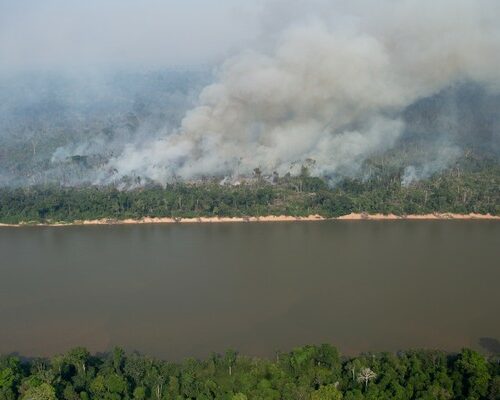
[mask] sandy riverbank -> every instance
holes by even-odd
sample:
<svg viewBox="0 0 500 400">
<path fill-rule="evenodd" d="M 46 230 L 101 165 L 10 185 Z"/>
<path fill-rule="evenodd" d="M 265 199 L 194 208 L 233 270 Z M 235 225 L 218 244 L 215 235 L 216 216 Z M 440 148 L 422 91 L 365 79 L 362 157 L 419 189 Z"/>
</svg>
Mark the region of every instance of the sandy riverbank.
<svg viewBox="0 0 500 400">
<path fill-rule="evenodd" d="M 500 220 L 500 216 L 494 216 L 490 214 L 478 214 L 474 213 L 468 214 L 442 213 L 418 214 L 401 216 L 393 214 L 377 214 L 355 213 L 351 213 L 351 214 L 338 217 L 337 220 Z"/>
<path fill-rule="evenodd" d="M 200 223 L 235 223 L 258 222 L 294 222 L 335 220 L 350 221 L 362 221 L 371 220 L 376 221 L 389 220 L 500 220 L 500 216 L 495 216 L 488 214 L 477 214 L 473 213 L 469 214 L 439 213 L 401 216 L 393 214 L 378 214 L 353 213 L 335 218 L 326 218 L 319 215 L 312 215 L 303 217 L 287 216 L 283 215 L 279 216 L 243 217 L 209 217 L 187 218 L 159 218 L 147 217 L 140 219 L 127 219 L 123 220 L 103 219 L 77 221 L 70 223 L 57 222 L 51 223 L 34 223 L 4 224 L 0 223 L 0 227 L 44 226 L 52 226 L 115 225 L 148 224 Z"/>
</svg>

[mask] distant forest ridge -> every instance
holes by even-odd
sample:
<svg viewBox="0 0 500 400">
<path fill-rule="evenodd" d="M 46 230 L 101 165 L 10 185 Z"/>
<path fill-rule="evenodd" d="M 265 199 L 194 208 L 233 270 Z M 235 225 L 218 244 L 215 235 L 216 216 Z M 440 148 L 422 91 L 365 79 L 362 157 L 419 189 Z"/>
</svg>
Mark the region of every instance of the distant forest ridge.
<svg viewBox="0 0 500 400">
<path fill-rule="evenodd" d="M 279 400 L 283 399 L 324 400 L 449 400 L 494 400 L 500 397 L 500 364 L 498 356 L 487 357 L 466 348 L 456 355 L 438 351 L 402 351 L 398 353 L 370 353 L 351 358 L 341 357 L 335 347 L 325 344 L 318 346 L 303 346 L 286 353 L 277 352 L 273 360 L 240 356 L 235 350 L 228 350 L 223 355 L 214 353 L 205 360 L 187 359 L 181 363 L 168 362 L 136 354 L 128 354 L 118 347 L 108 354 L 91 355 L 85 348 L 76 348 L 64 354 L 47 359 L 22 360 L 15 356 L 0 356 L 0 399 L 81 400 L 164 399 L 233 400 Z"/>
<path fill-rule="evenodd" d="M 179 182 L 161 186 L 150 183 L 131 189 L 121 190 L 114 186 L 90 186 L 68 187 L 52 185 L 15 188 L 11 187 L 0 188 L 0 222 L 9 224 L 71 222 L 83 220 L 108 219 L 122 220 L 149 217 L 167 218 L 226 217 L 252 217 L 275 215 L 298 216 L 319 215 L 325 217 L 335 217 L 355 213 L 408 215 L 413 214 L 446 213 L 466 214 L 470 213 L 500 215 L 500 164 L 494 160 L 470 157 L 462 159 L 453 166 L 426 179 L 404 182 L 404 170 L 398 167 L 371 165 L 372 171 L 366 178 L 345 178 L 337 182 L 310 176 L 305 166 L 297 177 L 289 175 L 265 177 L 257 168 L 252 178 L 240 182 L 213 178 L 191 183 Z"/>
</svg>

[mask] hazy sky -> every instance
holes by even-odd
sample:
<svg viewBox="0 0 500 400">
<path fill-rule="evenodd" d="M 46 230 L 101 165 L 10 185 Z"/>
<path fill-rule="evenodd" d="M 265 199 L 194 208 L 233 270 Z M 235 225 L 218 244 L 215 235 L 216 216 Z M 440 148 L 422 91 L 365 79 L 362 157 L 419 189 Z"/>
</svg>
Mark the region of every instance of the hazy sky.
<svg viewBox="0 0 500 400">
<path fill-rule="evenodd" d="M 154 66 L 208 63 L 217 62 L 237 48 L 253 41 L 259 29 L 259 1 L 251 2 L 243 0 L 25 0 L 0 0 L 0 67 L 4 69 L 104 66 Z"/>
</svg>

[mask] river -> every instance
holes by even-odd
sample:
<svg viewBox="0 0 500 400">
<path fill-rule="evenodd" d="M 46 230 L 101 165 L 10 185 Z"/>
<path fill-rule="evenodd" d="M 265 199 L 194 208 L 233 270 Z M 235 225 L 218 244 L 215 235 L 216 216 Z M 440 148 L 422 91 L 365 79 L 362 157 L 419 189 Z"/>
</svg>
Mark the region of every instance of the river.
<svg viewBox="0 0 500 400">
<path fill-rule="evenodd" d="M 436 348 L 453 351 L 468 346 L 479 349 L 479 338 L 500 339 L 500 223 L 493 221 L 327 221 L 323 222 L 197 224 L 0 228 L 0 353 L 16 353 L 32 356 L 49 356 L 81 344 L 93 351 L 105 351 L 116 345 L 158 357 L 176 360 L 189 356 L 200 357 L 232 347 L 247 355 L 272 356 L 275 350 L 288 350 L 301 344 L 332 343 L 344 354 L 412 348 Z"/>
</svg>

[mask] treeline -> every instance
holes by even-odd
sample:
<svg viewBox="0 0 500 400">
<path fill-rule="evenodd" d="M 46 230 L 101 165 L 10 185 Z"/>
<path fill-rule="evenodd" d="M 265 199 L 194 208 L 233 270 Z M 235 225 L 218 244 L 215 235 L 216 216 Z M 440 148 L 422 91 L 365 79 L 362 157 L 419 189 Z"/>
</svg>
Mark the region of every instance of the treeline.
<svg viewBox="0 0 500 400">
<path fill-rule="evenodd" d="M 131 190 L 119 190 L 113 187 L 98 187 L 90 186 L 75 188 L 55 186 L 16 188 L 0 188 L 0 222 L 7 223 L 32 222 L 52 222 L 107 218 L 114 219 L 153 217 L 249 216 L 278 215 L 304 216 L 312 214 L 333 217 L 352 213 L 393 213 L 399 215 L 432 213 L 436 212 L 500 214 L 500 165 L 496 163 L 485 163 L 473 168 L 452 168 L 435 176 L 406 185 L 402 184 L 402 170 L 375 171 L 366 179 L 345 179 L 334 184 L 323 179 L 310 177 L 306 170 L 298 177 L 291 176 L 263 178 L 258 171 L 253 179 L 238 185 L 223 185 L 214 180 L 195 183 L 176 183 L 162 187 L 151 185 Z"/>
<path fill-rule="evenodd" d="M 438 351 L 406 351 L 397 353 L 371 353 L 352 358 L 341 358 L 334 347 L 328 345 L 299 347 L 288 353 L 277 353 L 274 360 L 244 357 L 231 350 L 222 355 L 213 353 L 207 360 L 186 359 L 183 363 L 173 363 L 135 354 L 127 354 L 118 347 L 108 354 L 92 355 L 84 348 L 76 348 L 63 355 L 47 359 L 22 360 L 14 356 L 0 357 L 0 400 L 48 400 L 56 399 L 75 400 L 165 399 L 232 400 L 360 400 L 365 399 L 396 400 L 461 400 L 500 399 L 500 364 L 498 359 L 487 359 L 479 353 L 466 349 L 458 354 L 449 354 Z"/>
</svg>

